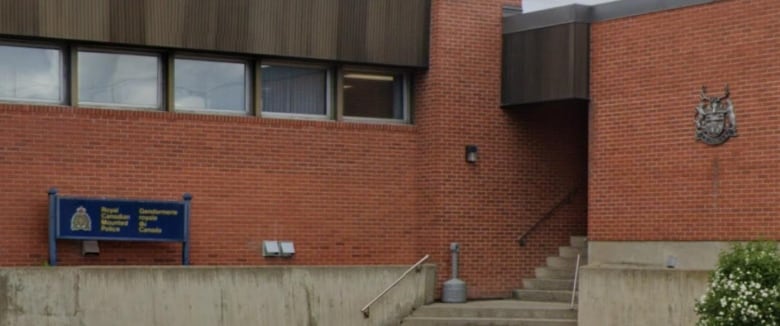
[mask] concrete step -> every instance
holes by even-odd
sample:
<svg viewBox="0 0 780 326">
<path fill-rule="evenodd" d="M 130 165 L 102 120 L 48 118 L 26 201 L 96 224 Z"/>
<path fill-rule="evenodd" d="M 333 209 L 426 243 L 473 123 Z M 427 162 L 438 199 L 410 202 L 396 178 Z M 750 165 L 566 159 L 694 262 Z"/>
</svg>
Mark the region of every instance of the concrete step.
<svg viewBox="0 0 780 326">
<path fill-rule="evenodd" d="M 573 279 L 548 279 L 533 278 L 529 279 L 523 279 L 523 289 L 540 290 L 571 290 L 573 286 Z"/>
<path fill-rule="evenodd" d="M 461 304 L 457 304 L 437 303 L 421 307 L 413 313 L 412 317 L 438 317 L 461 318 L 509 318 L 532 319 L 577 319 L 577 314 L 576 310 L 570 309 L 569 304 L 553 302 L 541 302 L 510 300 L 487 300 L 483 301 L 474 301 Z"/>
<path fill-rule="evenodd" d="M 582 248 L 586 248 L 586 236 L 571 236 L 570 239 L 570 246 L 573 247 Z"/>
<path fill-rule="evenodd" d="M 566 303 L 571 301 L 571 291 L 559 290 L 538 290 L 518 289 L 513 291 L 513 297 L 518 300 L 531 301 L 558 302 Z M 575 302 L 577 300 L 575 294 Z"/>
<path fill-rule="evenodd" d="M 568 246 L 564 246 L 566 247 L 559 247 L 559 256 L 562 257 L 572 258 L 576 258 L 577 254 L 583 255 L 581 256 L 583 257 L 587 257 L 587 252 L 586 248 L 574 247 Z"/>
<path fill-rule="evenodd" d="M 540 267 L 536 267 L 535 272 L 536 278 L 549 279 L 573 279 L 574 277 L 575 271 L 574 267 L 568 268 L 563 268 Z"/>
<path fill-rule="evenodd" d="M 408 317 L 402 321 L 401 325 L 406 326 L 576 326 L 578 321 L 570 319 L 534 319 L 512 318 L 459 318 L 437 317 Z"/>
<path fill-rule="evenodd" d="M 552 268 L 565 269 L 574 269 L 577 263 L 577 258 L 570 258 L 555 256 L 546 258 L 547 266 Z M 581 256 L 580 261 L 580 266 L 587 265 L 587 258 L 582 258 Z"/>
</svg>

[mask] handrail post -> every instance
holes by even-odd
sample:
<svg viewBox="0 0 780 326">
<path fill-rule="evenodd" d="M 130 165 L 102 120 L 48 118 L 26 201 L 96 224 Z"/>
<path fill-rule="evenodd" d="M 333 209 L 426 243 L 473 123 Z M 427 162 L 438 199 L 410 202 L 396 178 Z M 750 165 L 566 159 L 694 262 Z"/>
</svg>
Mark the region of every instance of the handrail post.
<svg viewBox="0 0 780 326">
<path fill-rule="evenodd" d="M 386 294 L 391 289 L 397 285 L 402 280 L 413 270 L 420 272 L 421 268 L 420 269 L 421 264 L 428 260 L 431 256 L 427 254 L 422 258 L 408 269 L 394 282 L 390 285 L 378 295 L 362 308 L 361 311 L 365 317 L 363 318 L 368 318 L 370 315 L 370 306 L 376 302 L 380 298 Z"/>
<path fill-rule="evenodd" d="M 574 303 L 576 296 L 576 292 L 578 280 L 578 270 L 579 272 L 581 254 L 577 254 L 576 264 L 572 292 L 570 307 L 570 309 L 574 309 Z"/>
</svg>

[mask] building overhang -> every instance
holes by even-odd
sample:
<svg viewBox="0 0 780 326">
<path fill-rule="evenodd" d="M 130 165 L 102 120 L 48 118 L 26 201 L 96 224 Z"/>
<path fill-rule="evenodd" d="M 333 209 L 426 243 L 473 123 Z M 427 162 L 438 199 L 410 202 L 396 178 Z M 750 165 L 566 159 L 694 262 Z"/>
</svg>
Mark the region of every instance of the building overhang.
<svg viewBox="0 0 780 326">
<path fill-rule="evenodd" d="M 503 22 L 502 77 L 501 104 L 505 109 L 547 103 L 560 103 L 564 102 L 581 103 L 589 100 L 589 62 L 590 24 L 597 22 L 710 3 L 717 0 L 647 0 L 640 1 L 624 0 L 594 6 L 572 5 L 529 13 L 523 13 L 505 16 Z"/>
<path fill-rule="evenodd" d="M 317 1 L 239 0 L 224 1 L 220 0 L 148 0 L 126 1 L 101 0 L 87 1 L 38 0 L 34 1 L 5 1 L 0 12 L 0 37 L 41 38 L 101 43 L 113 45 L 142 46 L 317 60 L 406 67 L 427 67 L 429 51 L 430 0 L 325 0 Z"/>
</svg>

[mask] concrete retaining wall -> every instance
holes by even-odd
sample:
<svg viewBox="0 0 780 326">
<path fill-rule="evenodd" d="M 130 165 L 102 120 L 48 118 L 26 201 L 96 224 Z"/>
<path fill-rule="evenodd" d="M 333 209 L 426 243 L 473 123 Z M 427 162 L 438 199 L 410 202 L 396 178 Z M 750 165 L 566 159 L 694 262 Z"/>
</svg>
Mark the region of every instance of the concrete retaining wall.
<svg viewBox="0 0 780 326">
<path fill-rule="evenodd" d="M 706 292 L 709 272 L 689 270 L 646 268 L 627 266 L 586 266 L 581 271 L 578 318 L 580 326 L 623 326 L 627 325 L 638 326 L 693 326 L 698 318 L 694 311 L 694 301 Z"/>
<path fill-rule="evenodd" d="M 675 257 L 677 268 L 687 270 L 709 270 L 715 268 L 720 253 L 729 249 L 732 242 L 720 241 L 589 241 L 589 263 L 650 265 L 664 268 L 669 257 Z"/>
<path fill-rule="evenodd" d="M 427 264 L 419 273 L 412 273 L 372 307 L 370 318 L 364 319 L 360 309 L 404 272 L 407 267 L 386 266 L 366 267 L 252 267 L 241 268 L 221 267 L 94 267 L 12 268 L 0 269 L 0 326 L 145 325 L 151 326 L 198 325 L 210 326 L 235 325 L 321 325 L 395 325 L 414 308 L 432 301 L 436 267 Z"/>
</svg>

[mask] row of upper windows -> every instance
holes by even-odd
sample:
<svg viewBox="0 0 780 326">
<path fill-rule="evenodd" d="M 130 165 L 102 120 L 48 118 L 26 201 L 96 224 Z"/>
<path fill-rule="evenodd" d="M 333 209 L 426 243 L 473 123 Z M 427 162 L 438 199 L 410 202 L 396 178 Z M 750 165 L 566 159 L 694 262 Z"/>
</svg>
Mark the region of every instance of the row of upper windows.
<svg viewBox="0 0 780 326">
<path fill-rule="evenodd" d="M 2 43 L 0 47 L 0 100 L 64 104 L 68 101 L 81 106 L 136 108 L 161 110 L 168 105 L 177 111 L 248 114 L 256 110 L 264 116 L 315 118 L 330 119 L 336 117 L 334 106 L 340 108 L 338 116 L 346 118 L 379 119 L 378 121 L 409 121 L 409 77 L 401 71 L 353 68 L 340 68 L 336 74 L 331 66 L 311 64 L 294 64 L 269 61 L 257 62 L 239 59 L 172 55 L 168 60 L 165 53 L 121 51 L 81 48 L 72 52 L 75 59 L 68 60 L 72 65 L 65 64 L 62 48 L 20 44 Z M 76 74 L 67 87 L 65 70 Z"/>
</svg>

